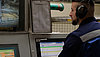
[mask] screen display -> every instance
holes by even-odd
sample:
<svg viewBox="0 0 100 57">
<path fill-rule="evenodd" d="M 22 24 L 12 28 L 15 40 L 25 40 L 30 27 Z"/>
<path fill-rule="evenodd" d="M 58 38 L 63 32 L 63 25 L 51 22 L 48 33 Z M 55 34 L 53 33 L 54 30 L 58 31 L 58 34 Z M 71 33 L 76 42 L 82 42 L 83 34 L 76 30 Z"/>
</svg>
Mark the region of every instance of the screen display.
<svg viewBox="0 0 100 57">
<path fill-rule="evenodd" d="M 20 57 L 19 53 L 18 46 L 17 44 L 0 44 L 0 57 Z"/>
<path fill-rule="evenodd" d="M 58 57 L 58 56 L 62 50 L 62 48 L 64 44 L 64 42 L 40 42 L 40 45 L 41 57 Z"/>
<path fill-rule="evenodd" d="M 22 21 L 24 21 L 22 22 L 21 23 L 20 25 L 20 21 L 20 19 L 24 19 L 24 9 L 23 11 L 24 7 L 24 0 L 18 1 L 20 0 L 0 0 L 0 30 L 15 30 L 19 27 L 20 27 L 21 24 L 25 21 L 21 20 Z M 23 8 L 23 9 L 22 10 L 22 8 Z M 21 13 L 20 14 L 20 12 L 21 12 Z M 23 26 L 24 25 L 22 25 L 22 26 Z"/>
<path fill-rule="evenodd" d="M 14 48 L 0 48 L 0 57 L 15 57 Z"/>
</svg>

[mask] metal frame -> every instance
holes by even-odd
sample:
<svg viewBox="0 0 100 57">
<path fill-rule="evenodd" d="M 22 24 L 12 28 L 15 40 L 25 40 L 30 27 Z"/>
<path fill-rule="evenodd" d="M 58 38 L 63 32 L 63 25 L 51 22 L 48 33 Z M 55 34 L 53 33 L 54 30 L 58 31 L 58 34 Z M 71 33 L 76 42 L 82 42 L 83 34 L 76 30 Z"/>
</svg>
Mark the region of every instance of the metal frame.
<svg viewBox="0 0 100 57">
<path fill-rule="evenodd" d="M 8 44 L 8 45 L 11 44 L 18 44 L 19 53 L 20 57 L 31 57 L 30 48 L 29 41 L 28 34 L 2 34 L 4 35 L 0 34 L 0 44 L 5 44 L 3 45 Z"/>
</svg>

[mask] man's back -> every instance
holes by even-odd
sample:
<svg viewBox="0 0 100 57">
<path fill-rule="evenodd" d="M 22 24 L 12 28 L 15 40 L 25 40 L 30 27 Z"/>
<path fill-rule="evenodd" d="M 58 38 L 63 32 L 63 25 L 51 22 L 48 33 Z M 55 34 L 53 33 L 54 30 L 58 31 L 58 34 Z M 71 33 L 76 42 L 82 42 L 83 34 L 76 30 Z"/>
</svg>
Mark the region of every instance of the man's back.
<svg viewBox="0 0 100 57">
<path fill-rule="evenodd" d="M 100 51 L 100 29 L 99 29 L 92 31 L 80 37 L 83 42 L 83 43 L 80 48 L 79 52 L 78 52 L 76 57 L 100 57 L 100 53 L 99 55 Z"/>
<path fill-rule="evenodd" d="M 85 34 L 94 30 L 100 29 L 100 23 L 96 22 L 96 19 L 93 17 L 87 18 L 90 20 L 87 20 L 89 21 L 85 20 L 80 24 L 79 28 L 68 35 L 66 39 L 65 44 L 63 48 L 63 50 L 59 56 L 60 57 L 66 57 L 64 56 L 69 57 L 75 57 L 77 53 L 78 53 L 80 48 L 83 43 L 81 39 L 80 40 L 80 36 L 84 35 Z"/>
</svg>

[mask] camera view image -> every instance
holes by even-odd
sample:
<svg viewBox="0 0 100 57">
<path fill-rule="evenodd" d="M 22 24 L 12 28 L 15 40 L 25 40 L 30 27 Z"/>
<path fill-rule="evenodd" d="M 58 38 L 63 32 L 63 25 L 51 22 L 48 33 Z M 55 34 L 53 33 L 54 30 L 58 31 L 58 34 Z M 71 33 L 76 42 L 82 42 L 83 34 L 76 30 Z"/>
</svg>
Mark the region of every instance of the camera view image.
<svg viewBox="0 0 100 57">
<path fill-rule="evenodd" d="M 41 42 L 40 44 L 41 56 L 42 57 L 58 57 L 58 56 L 62 50 L 62 48 L 64 44 L 64 42 Z"/>
<path fill-rule="evenodd" d="M 14 49 L 1 49 L 0 52 L 0 57 L 15 57 L 14 53 Z"/>
<path fill-rule="evenodd" d="M 13 29 L 14 26 L 15 28 L 18 24 L 19 20 L 19 0 L 0 0 L 0 30 L 4 30 L 10 28 L 8 29 Z"/>
</svg>

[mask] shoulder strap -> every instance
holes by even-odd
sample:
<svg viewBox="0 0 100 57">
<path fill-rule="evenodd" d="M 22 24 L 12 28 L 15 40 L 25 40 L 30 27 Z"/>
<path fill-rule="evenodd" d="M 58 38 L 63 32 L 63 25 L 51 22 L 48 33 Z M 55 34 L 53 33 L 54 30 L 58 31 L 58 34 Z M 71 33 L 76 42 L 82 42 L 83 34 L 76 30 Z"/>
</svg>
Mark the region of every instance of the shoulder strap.
<svg viewBox="0 0 100 57">
<path fill-rule="evenodd" d="M 95 30 L 88 33 L 84 35 L 83 35 L 80 37 L 83 42 L 84 42 L 90 39 L 94 38 L 98 36 L 100 36 L 100 29 L 96 30 Z"/>
</svg>

